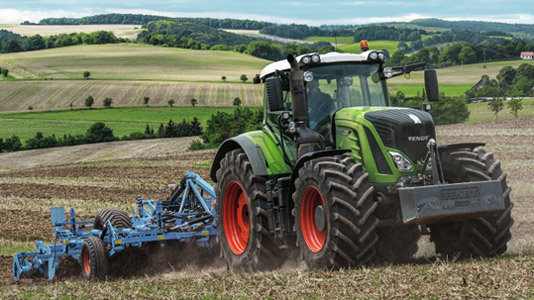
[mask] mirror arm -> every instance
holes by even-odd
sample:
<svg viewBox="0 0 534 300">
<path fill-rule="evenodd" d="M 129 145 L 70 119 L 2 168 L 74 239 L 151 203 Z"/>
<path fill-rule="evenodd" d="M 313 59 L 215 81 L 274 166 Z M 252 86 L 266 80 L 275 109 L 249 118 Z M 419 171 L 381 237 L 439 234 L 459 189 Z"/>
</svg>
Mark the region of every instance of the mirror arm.
<svg viewBox="0 0 534 300">
<path fill-rule="evenodd" d="M 402 75 L 411 73 L 413 71 L 425 70 L 428 66 L 428 63 L 424 62 L 423 63 L 409 64 L 411 65 L 402 66 L 398 66 L 392 67 L 392 68 L 394 72 L 391 78 Z"/>
</svg>

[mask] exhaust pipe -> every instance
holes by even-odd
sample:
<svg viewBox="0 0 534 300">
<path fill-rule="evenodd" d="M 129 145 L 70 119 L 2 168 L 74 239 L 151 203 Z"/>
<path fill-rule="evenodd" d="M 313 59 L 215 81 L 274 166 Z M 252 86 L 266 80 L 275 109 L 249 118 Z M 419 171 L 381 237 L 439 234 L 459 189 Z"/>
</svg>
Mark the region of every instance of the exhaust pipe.
<svg viewBox="0 0 534 300">
<path fill-rule="evenodd" d="M 324 150 L 323 136 L 307 127 L 308 119 L 308 108 L 306 98 L 306 93 L 303 76 L 303 72 L 299 68 L 298 63 L 293 55 L 289 53 L 287 60 L 291 66 L 291 70 L 289 74 L 289 82 L 292 100 L 293 119 L 295 123 L 296 146 L 297 158 L 298 159 L 307 153 Z"/>
<path fill-rule="evenodd" d="M 291 66 L 291 70 L 289 74 L 289 81 L 291 93 L 292 101 L 293 119 L 295 123 L 301 122 L 308 123 L 308 112 L 306 98 L 306 92 L 303 77 L 303 73 L 300 69 L 297 61 L 295 57 L 291 54 L 287 55 L 287 60 Z"/>
</svg>

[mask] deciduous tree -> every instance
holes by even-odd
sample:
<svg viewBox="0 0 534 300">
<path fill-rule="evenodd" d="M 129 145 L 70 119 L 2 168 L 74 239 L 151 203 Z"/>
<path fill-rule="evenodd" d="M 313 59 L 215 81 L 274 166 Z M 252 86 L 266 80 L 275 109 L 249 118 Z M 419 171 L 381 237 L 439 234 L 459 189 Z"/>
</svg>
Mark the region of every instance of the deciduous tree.
<svg viewBox="0 0 534 300">
<path fill-rule="evenodd" d="M 495 115 L 497 121 L 498 118 L 498 113 L 504 109 L 504 105 L 503 100 L 502 98 L 495 98 L 488 102 L 488 109 L 490 109 Z"/>
<path fill-rule="evenodd" d="M 241 99 L 239 97 L 235 97 L 237 98 L 234 98 L 233 103 L 234 106 L 240 106 L 241 104 Z"/>
<path fill-rule="evenodd" d="M 94 98 L 92 96 L 88 96 L 85 100 L 85 106 L 89 107 L 89 109 L 91 109 L 93 104 L 94 104 Z"/>
<path fill-rule="evenodd" d="M 113 102 L 112 99 L 113 98 L 107 97 L 103 100 L 103 105 L 108 108 L 111 108 L 112 102 Z"/>
</svg>

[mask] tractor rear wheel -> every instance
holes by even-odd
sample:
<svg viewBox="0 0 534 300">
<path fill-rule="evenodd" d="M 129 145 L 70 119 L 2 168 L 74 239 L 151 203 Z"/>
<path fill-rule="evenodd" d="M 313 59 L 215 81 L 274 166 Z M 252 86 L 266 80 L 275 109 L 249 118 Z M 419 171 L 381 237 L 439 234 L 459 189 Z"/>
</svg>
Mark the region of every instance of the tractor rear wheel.
<svg viewBox="0 0 534 300">
<path fill-rule="evenodd" d="M 361 164 L 356 164 L 353 158 L 345 156 L 336 156 L 313 159 L 305 163 L 299 171 L 299 175 L 295 182 L 295 191 L 292 196 L 295 205 L 292 212 L 295 217 L 295 229 L 297 233 L 297 245 L 300 249 L 300 253 L 309 268 L 337 268 L 363 265 L 371 260 L 375 254 L 375 245 L 378 239 L 376 232 L 378 222 L 375 213 L 378 204 L 374 201 L 373 194 L 374 189 L 369 183 Z"/>
<path fill-rule="evenodd" d="M 104 280 L 108 272 L 108 255 L 103 243 L 102 240 L 97 237 L 92 236 L 83 241 L 80 258 L 82 265 L 82 269 L 83 277 L 88 281 L 100 280 Z"/>
<path fill-rule="evenodd" d="M 237 149 L 227 153 L 221 161 L 221 168 L 216 172 L 217 180 L 215 190 L 217 199 L 216 205 L 218 236 L 222 254 L 230 271 L 244 271 L 251 272 L 257 270 L 267 270 L 279 267 L 284 261 L 277 239 L 268 231 L 267 198 L 265 190 L 265 178 L 253 174 L 250 161 L 242 149 Z"/>
<path fill-rule="evenodd" d="M 132 227 L 130 218 L 126 212 L 121 210 L 113 209 L 107 209 L 99 212 L 95 218 L 93 224 L 93 228 L 103 230 L 108 220 L 110 221 L 111 225 L 117 229 L 124 229 Z"/>
<path fill-rule="evenodd" d="M 504 253 L 507 249 L 507 243 L 511 238 L 510 228 L 513 224 L 511 213 L 513 205 L 510 200 L 509 195 L 511 190 L 506 181 L 506 173 L 501 172 L 500 162 L 494 160 L 492 153 L 487 153 L 483 150 L 461 149 L 456 149 L 441 154 L 445 180 L 450 183 L 497 180 L 501 181 L 505 207 L 504 211 L 494 216 L 473 218 L 462 222 L 430 225 L 431 239 L 435 245 L 437 253 L 451 257 L 490 257 Z"/>
</svg>

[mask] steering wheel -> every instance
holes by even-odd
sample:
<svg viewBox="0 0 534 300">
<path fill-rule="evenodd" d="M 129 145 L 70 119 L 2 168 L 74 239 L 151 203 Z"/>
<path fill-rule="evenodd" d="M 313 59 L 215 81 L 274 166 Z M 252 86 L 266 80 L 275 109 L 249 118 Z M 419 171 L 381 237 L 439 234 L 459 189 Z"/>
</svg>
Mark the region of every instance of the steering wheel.
<svg viewBox="0 0 534 300">
<path fill-rule="evenodd" d="M 337 108 L 335 109 L 339 109 L 344 108 L 344 104 L 341 100 L 335 99 L 332 100 L 323 102 L 319 105 L 317 111 L 331 111 L 331 105 L 335 104 L 333 103 L 338 103 Z"/>
<path fill-rule="evenodd" d="M 332 115 L 328 114 L 323 119 L 319 121 L 315 127 L 315 131 L 324 136 L 326 136 L 327 135 L 329 131 L 329 126 L 327 125 L 331 124 L 331 116 Z"/>
</svg>

